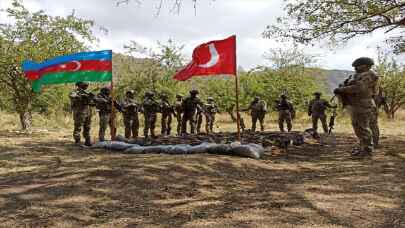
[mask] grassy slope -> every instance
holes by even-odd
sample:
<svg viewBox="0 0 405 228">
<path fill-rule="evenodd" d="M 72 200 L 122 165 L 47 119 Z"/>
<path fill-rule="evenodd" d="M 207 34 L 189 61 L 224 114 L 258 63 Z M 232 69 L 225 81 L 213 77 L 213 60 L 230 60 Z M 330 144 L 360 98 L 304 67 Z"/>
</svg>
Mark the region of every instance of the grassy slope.
<svg viewBox="0 0 405 228">
<path fill-rule="evenodd" d="M 82 149 L 72 146 L 70 129 L 60 129 L 28 136 L 4 130 L 13 122 L 15 117 L 2 114 L 0 138 L 0 227 L 80 227 L 84 226 L 99 227 L 306 227 L 400 227 L 405 225 L 405 138 L 402 127 L 405 120 L 401 118 L 395 122 L 383 121 L 382 126 L 382 147 L 371 160 L 352 160 L 347 153 L 356 142 L 345 119 L 341 119 L 338 128 L 338 144 L 337 148 L 323 147 L 313 143 L 283 151 L 276 149 L 262 160 L 210 155 L 173 156 L 167 155 L 128 155 Z M 37 129 L 53 125 L 45 120 L 36 122 Z M 302 130 L 308 126 L 308 121 L 295 126 Z M 268 128 L 275 129 L 275 122 L 267 122 Z M 231 129 L 231 125 L 223 122 L 224 128 Z"/>
</svg>

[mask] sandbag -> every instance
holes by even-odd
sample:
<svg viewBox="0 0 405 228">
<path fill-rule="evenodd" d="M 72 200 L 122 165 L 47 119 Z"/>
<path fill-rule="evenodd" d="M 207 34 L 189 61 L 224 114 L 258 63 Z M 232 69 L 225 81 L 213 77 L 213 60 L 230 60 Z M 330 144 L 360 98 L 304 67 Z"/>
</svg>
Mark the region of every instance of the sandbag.
<svg viewBox="0 0 405 228">
<path fill-rule="evenodd" d="M 110 150 L 123 151 L 133 146 L 133 145 L 124 142 L 114 141 L 104 141 L 102 142 L 98 142 L 94 144 L 93 144 L 91 148 L 99 148 L 106 149 Z"/>
<path fill-rule="evenodd" d="M 131 145 L 131 147 L 127 148 L 124 152 L 124 153 L 135 154 L 143 154 L 144 152 L 144 147 L 139 145 Z"/>
<path fill-rule="evenodd" d="M 264 153 L 264 149 L 261 145 L 255 144 L 242 144 L 238 142 L 235 142 L 230 144 L 231 149 L 230 149 L 232 154 L 235 155 L 239 156 L 252 158 L 256 159 L 260 159 L 263 155 Z"/>
<path fill-rule="evenodd" d="M 247 157 L 256 159 L 260 159 L 264 153 L 264 149 L 261 145 L 255 144 L 241 144 L 237 142 L 230 144 L 221 144 L 209 143 L 205 142 L 195 146 L 185 144 L 169 145 L 147 146 L 143 146 L 135 144 L 129 144 L 124 142 L 112 141 L 107 141 L 103 142 L 99 142 L 93 145 L 92 148 L 101 148 L 109 150 L 118 151 L 123 151 L 130 154 L 196 154 L 206 153 L 215 154 L 231 155 L 236 156 Z"/>
</svg>

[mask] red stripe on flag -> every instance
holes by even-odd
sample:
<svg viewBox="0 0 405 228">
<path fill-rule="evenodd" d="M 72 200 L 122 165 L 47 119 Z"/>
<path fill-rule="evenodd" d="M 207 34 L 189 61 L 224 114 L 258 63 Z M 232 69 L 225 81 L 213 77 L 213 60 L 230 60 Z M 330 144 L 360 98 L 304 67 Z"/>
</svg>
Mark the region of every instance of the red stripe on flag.
<svg viewBox="0 0 405 228">
<path fill-rule="evenodd" d="M 87 71 L 112 71 L 112 62 L 110 61 L 87 60 L 86 60 L 82 60 L 84 61 L 76 61 L 68 62 L 63 64 L 55 65 L 41 69 L 38 71 L 31 71 L 25 72 L 25 75 L 27 79 L 31 80 L 35 80 L 39 79 L 42 75 L 50 73 L 66 72 Z"/>
</svg>

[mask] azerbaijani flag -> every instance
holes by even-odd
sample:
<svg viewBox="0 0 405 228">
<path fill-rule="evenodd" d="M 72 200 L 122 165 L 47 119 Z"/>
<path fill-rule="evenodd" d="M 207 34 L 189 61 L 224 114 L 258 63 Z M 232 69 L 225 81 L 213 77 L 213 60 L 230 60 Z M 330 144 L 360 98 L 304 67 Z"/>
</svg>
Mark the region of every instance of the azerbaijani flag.
<svg viewBox="0 0 405 228">
<path fill-rule="evenodd" d="M 97 82 L 112 81 L 112 50 L 103 50 L 105 51 L 89 52 L 83 52 L 70 55 L 56 57 L 56 58 L 45 61 L 41 63 L 36 63 L 32 61 L 24 61 L 22 67 L 26 78 L 32 82 L 32 88 L 34 92 L 39 93 L 41 89 L 42 85 L 72 83 L 82 81 L 90 81 Z"/>
</svg>

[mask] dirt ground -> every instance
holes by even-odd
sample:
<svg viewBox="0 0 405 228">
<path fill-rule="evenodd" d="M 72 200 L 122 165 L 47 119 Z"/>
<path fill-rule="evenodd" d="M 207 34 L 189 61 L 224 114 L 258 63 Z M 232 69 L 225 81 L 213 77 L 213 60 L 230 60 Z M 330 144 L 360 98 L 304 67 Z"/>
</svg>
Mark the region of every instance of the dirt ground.
<svg viewBox="0 0 405 228">
<path fill-rule="evenodd" d="M 70 133 L 44 132 L 29 136 L 8 131 L 0 131 L 0 227 L 209 227 L 405 227 L 405 136 L 383 135 L 382 146 L 371 159 L 353 160 L 348 153 L 356 141 L 351 134 L 337 134 L 337 148 L 308 143 L 298 147 L 290 147 L 287 152 L 275 149 L 261 160 L 205 154 L 197 155 L 132 155 L 91 150 L 75 147 L 72 143 Z"/>
</svg>

